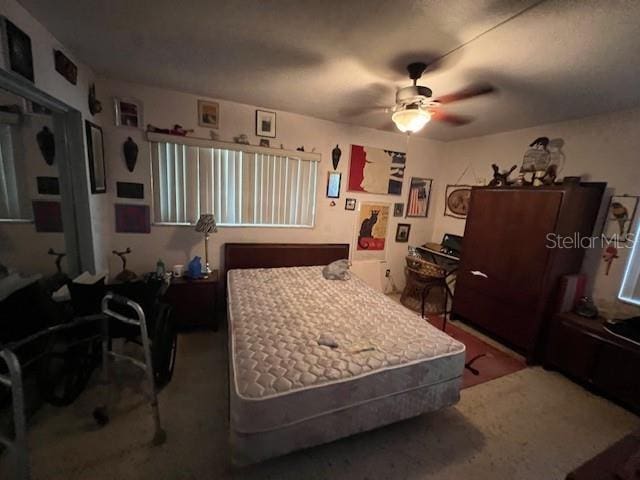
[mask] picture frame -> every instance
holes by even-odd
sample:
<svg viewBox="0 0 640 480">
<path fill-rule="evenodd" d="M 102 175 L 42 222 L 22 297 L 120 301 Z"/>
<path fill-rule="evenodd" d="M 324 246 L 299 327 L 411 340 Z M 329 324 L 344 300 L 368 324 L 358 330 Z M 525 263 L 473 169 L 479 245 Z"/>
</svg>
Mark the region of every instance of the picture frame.
<svg viewBox="0 0 640 480">
<path fill-rule="evenodd" d="M 346 198 L 345 203 L 345 210 L 352 211 L 354 211 L 356 208 L 356 204 L 357 202 L 355 198 Z"/>
<path fill-rule="evenodd" d="M 409 193 L 407 203 L 406 218 L 427 218 L 429 209 L 431 188 L 433 180 L 429 178 L 411 177 L 409 187 Z"/>
<path fill-rule="evenodd" d="M 261 138 L 259 144 L 259 146 L 263 147 L 270 148 L 270 143 L 269 139 L 265 138 Z"/>
<path fill-rule="evenodd" d="M 396 232 L 395 241 L 399 243 L 408 243 L 411 229 L 411 224 L 399 223 L 397 226 Z"/>
<path fill-rule="evenodd" d="M 54 60 L 55 70 L 69 82 L 74 85 L 78 84 L 77 83 L 78 69 L 76 65 L 60 50 L 54 49 Z"/>
<path fill-rule="evenodd" d="M 352 144 L 350 152 L 349 174 L 347 188 L 348 192 L 354 192 L 401 196 L 407 157 L 405 153 L 388 149 Z"/>
<path fill-rule="evenodd" d="M 144 183 L 124 182 L 117 181 L 116 186 L 117 198 L 140 199 L 144 199 Z"/>
<path fill-rule="evenodd" d="M 55 201 L 33 200 L 32 203 L 34 223 L 36 232 L 41 233 L 62 233 L 64 230 L 63 225 L 61 205 L 60 201 Z"/>
<path fill-rule="evenodd" d="M 219 128 L 220 113 L 219 104 L 215 102 L 204 100 L 198 100 L 197 104 L 198 106 L 198 125 L 208 128 L 217 129 Z"/>
<path fill-rule="evenodd" d="M 327 185 L 326 198 L 332 198 L 336 199 L 340 197 L 341 179 L 341 173 L 334 171 L 329 171 L 327 177 Z"/>
<path fill-rule="evenodd" d="M 632 229 L 635 222 L 639 204 L 640 196 L 623 194 L 625 195 L 612 195 L 607 208 L 607 212 L 603 228 L 603 235 L 606 240 L 624 243 L 628 242 L 633 234 Z"/>
<path fill-rule="evenodd" d="M 469 185 L 459 185 L 455 184 L 453 185 L 447 185 L 445 193 L 445 206 L 444 215 L 447 216 L 460 219 L 466 219 L 469 210 L 471 190 L 473 188 Z"/>
<path fill-rule="evenodd" d="M 394 203 L 394 207 L 393 214 L 394 217 L 402 217 L 404 212 L 404 203 Z"/>
<path fill-rule="evenodd" d="M 276 136 L 276 113 L 271 111 L 256 110 L 256 136 L 275 138 Z"/>
<path fill-rule="evenodd" d="M 106 193 L 106 169 L 104 153 L 104 145 L 103 132 L 101 127 L 85 119 L 85 123 L 87 146 L 87 159 L 89 167 L 91 190 L 92 194 L 97 194 Z"/>
<path fill-rule="evenodd" d="M 359 210 L 356 235 L 356 251 L 378 252 L 383 253 L 386 247 L 386 240 L 388 228 L 391 204 L 379 202 L 361 202 Z"/>
<path fill-rule="evenodd" d="M 125 127 L 140 129 L 144 129 L 143 116 L 143 106 L 141 101 L 131 98 L 127 98 L 113 97 L 114 105 L 115 125 Z"/>
<path fill-rule="evenodd" d="M 6 17 L 2 16 L 0 19 L 0 26 L 2 38 L 2 44 L 6 47 L 2 49 L 4 53 L 6 67 L 11 71 L 23 77 L 32 82 L 35 82 L 31 38 Z"/>
<path fill-rule="evenodd" d="M 146 234 L 150 233 L 150 209 L 148 205 L 118 204 L 114 204 L 116 225 L 115 230 L 118 233 L 137 233 Z"/>
</svg>

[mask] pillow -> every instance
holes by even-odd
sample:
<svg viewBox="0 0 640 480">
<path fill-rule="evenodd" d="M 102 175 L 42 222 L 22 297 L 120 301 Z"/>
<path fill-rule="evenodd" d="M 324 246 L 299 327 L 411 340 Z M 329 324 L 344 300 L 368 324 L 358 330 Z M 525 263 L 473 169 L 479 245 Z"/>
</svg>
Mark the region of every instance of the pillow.
<svg viewBox="0 0 640 480">
<path fill-rule="evenodd" d="M 352 277 L 349 271 L 349 261 L 346 259 L 342 259 L 333 262 L 323 268 L 322 272 L 325 279 L 332 280 L 348 280 Z"/>
</svg>

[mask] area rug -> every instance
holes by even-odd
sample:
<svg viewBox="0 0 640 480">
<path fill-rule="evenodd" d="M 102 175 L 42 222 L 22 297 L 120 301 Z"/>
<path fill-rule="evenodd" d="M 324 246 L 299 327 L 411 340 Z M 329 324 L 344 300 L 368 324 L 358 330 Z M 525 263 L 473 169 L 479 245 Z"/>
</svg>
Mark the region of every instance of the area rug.
<svg viewBox="0 0 640 480">
<path fill-rule="evenodd" d="M 479 355 L 485 354 L 478 358 L 469 366 L 477 372 L 477 376 L 470 368 L 465 368 L 463 380 L 463 389 L 478 385 L 515 372 L 525 368 L 527 364 L 521 359 L 517 358 L 490 345 L 471 333 L 447 321 L 446 330 L 447 334 L 464 344 L 466 348 L 466 356 L 465 360 L 467 363 Z M 442 328 L 442 318 L 438 316 L 429 316 L 430 323 L 440 329 Z"/>
</svg>

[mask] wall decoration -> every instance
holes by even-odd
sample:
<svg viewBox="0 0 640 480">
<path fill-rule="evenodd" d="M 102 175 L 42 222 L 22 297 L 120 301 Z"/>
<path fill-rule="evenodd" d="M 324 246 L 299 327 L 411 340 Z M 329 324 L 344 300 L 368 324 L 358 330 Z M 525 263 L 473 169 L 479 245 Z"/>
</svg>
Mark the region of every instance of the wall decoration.
<svg viewBox="0 0 640 480">
<path fill-rule="evenodd" d="M 400 243 L 404 243 L 408 242 L 410 233 L 411 226 L 412 225 L 408 224 L 399 223 L 397 226 L 395 241 Z"/>
<path fill-rule="evenodd" d="M 469 209 L 471 190 L 471 186 L 467 185 L 446 185 L 445 202 L 445 211 L 443 215 L 461 219 L 466 219 Z"/>
<path fill-rule="evenodd" d="M 42 130 L 36 135 L 36 140 L 41 153 L 47 165 L 53 165 L 55 157 L 55 139 L 54 135 L 47 126 L 43 126 Z"/>
<path fill-rule="evenodd" d="M 337 143 L 335 147 L 332 151 L 332 160 L 333 170 L 337 170 L 341 155 L 342 152 Z"/>
<path fill-rule="evenodd" d="M 126 166 L 129 172 L 133 172 L 136 166 L 139 149 L 138 146 L 132 138 L 128 137 L 126 141 L 123 144 L 123 152 Z"/>
<path fill-rule="evenodd" d="M 198 100 L 198 124 L 203 127 L 217 129 L 219 128 L 219 104 L 216 102 L 212 102 L 204 100 Z"/>
<path fill-rule="evenodd" d="M 140 101 L 130 98 L 114 98 L 115 125 L 136 128 L 142 128 L 144 124 L 143 121 L 143 113 L 142 104 Z"/>
<path fill-rule="evenodd" d="M 38 194 L 43 195 L 60 195 L 59 184 L 59 179 L 56 177 L 51 177 L 39 176 L 36 177 L 37 183 L 37 188 Z"/>
<path fill-rule="evenodd" d="M 53 115 L 52 110 L 36 102 L 29 100 L 25 100 L 25 112 L 30 115 L 34 115 L 49 116 Z"/>
<path fill-rule="evenodd" d="M 56 233 L 63 232 L 63 228 L 61 208 L 60 202 L 56 201 L 39 201 L 32 201 L 35 228 L 37 232 Z"/>
<path fill-rule="evenodd" d="M 362 202 L 360 205 L 359 218 L 358 224 L 359 228 L 357 240 L 357 250 L 374 250 L 381 251 L 385 249 L 385 244 L 387 233 L 390 204 Z"/>
<path fill-rule="evenodd" d="M 401 195 L 406 159 L 405 153 L 357 145 L 352 145 L 349 171 L 348 190 L 371 193 Z"/>
<path fill-rule="evenodd" d="M 259 144 L 262 147 L 270 147 L 270 143 L 269 139 L 263 138 L 261 138 Z"/>
<path fill-rule="evenodd" d="M 634 223 L 638 207 L 640 196 L 624 195 L 617 195 L 611 197 L 607 212 L 604 230 L 604 235 L 607 240 L 614 240 L 625 243 L 630 239 L 631 229 Z"/>
<path fill-rule="evenodd" d="M 347 210 L 354 211 L 356 207 L 356 203 L 357 203 L 356 199 L 352 198 L 347 198 L 345 201 L 345 210 Z"/>
<path fill-rule="evenodd" d="M 6 64 L 10 70 L 33 82 L 34 82 L 34 75 L 32 49 L 30 37 L 9 20 L 5 17 L 0 17 L 0 25 L 2 29 L 2 42 L 7 48 L 3 48 Z"/>
<path fill-rule="evenodd" d="M 75 86 L 77 83 L 78 68 L 64 53 L 59 50 L 54 50 L 54 56 L 55 70 L 59 73 L 68 81 Z"/>
<path fill-rule="evenodd" d="M 249 140 L 247 135 L 245 134 L 241 134 L 233 138 L 234 142 L 238 144 L 250 145 L 249 144 Z"/>
<path fill-rule="evenodd" d="M 394 203 L 394 207 L 393 216 L 396 217 L 402 217 L 404 212 L 404 203 Z"/>
<path fill-rule="evenodd" d="M 608 276 L 610 272 L 611 265 L 615 259 L 619 258 L 618 250 L 614 245 L 609 245 L 605 250 L 603 257 L 604 261 L 606 265 L 605 271 L 605 275 Z"/>
<path fill-rule="evenodd" d="M 509 179 L 510 174 L 517 168 L 517 165 L 513 165 L 510 170 L 505 170 L 501 171 L 498 165 L 492 163 L 493 174 L 493 178 L 488 185 L 494 187 L 508 186 L 512 183 Z"/>
<path fill-rule="evenodd" d="M 328 172 L 327 185 L 327 190 L 326 194 L 327 198 L 339 198 L 340 196 L 341 176 L 341 172 Z"/>
<path fill-rule="evenodd" d="M 524 173 L 532 173 L 545 171 L 550 162 L 550 153 L 548 149 L 549 141 L 549 137 L 538 137 L 529 145 L 529 149 L 525 153 L 520 171 Z"/>
<path fill-rule="evenodd" d="M 150 233 L 150 210 L 148 205 L 137 205 L 115 204 L 116 230 L 117 233 Z"/>
<path fill-rule="evenodd" d="M 422 217 L 426 218 L 428 216 L 428 212 L 430 200 L 430 194 L 432 183 L 432 179 L 415 177 L 412 177 L 410 183 L 409 195 L 407 205 L 406 217 Z"/>
<path fill-rule="evenodd" d="M 140 183 L 122 182 L 117 182 L 116 186 L 117 188 L 117 197 L 121 198 L 142 199 L 144 198 L 144 184 Z"/>
<path fill-rule="evenodd" d="M 92 115 L 96 115 L 102 111 L 102 104 L 97 98 L 96 93 L 96 89 L 95 84 L 91 84 L 89 89 L 88 104 L 89 110 Z"/>
<path fill-rule="evenodd" d="M 106 193 L 106 171 L 104 155 L 103 134 L 101 127 L 85 120 L 88 158 L 90 177 L 91 189 L 92 193 Z"/>
<path fill-rule="evenodd" d="M 260 110 L 256 110 L 256 135 L 259 136 L 274 138 L 276 137 L 276 113 L 274 112 Z"/>
<path fill-rule="evenodd" d="M 147 124 L 147 130 L 148 132 L 164 134 L 180 136 L 185 136 L 189 134 L 194 132 L 194 129 L 186 129 L 182 127 L 182 126 L 178 124 L 174 124 L 172 128 L 164 128 L 155 126 L 151 124 Z"/>
</svg>

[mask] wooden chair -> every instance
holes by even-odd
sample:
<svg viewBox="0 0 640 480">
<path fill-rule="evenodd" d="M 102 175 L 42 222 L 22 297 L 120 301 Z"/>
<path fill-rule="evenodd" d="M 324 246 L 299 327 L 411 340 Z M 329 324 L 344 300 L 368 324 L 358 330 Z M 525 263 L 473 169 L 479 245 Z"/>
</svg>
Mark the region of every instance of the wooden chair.
<svg viewBox="0 0 640 480">
<path fill-rule="evenodd" d="M 430 292 L 434 289 L 442 289 L 443 295 L 443 303 L 441 312 L 443 316 L 443 324 L 442 331 L 446 329 L 447 316 L 449 313 L 449 292 L 446 281 L 446 270 L 442 267 L 419 257 L 411 256 L 407 256 L 406 261 L 407 265 L 405 269 L 406 279 L 406 285 L 401 296 L 400 301 L 403 305 L 408 306 L 408 300 L 419 294 L 421 305 L 421 316 L 425 319 L 425 302 Z"/>
</svg>

